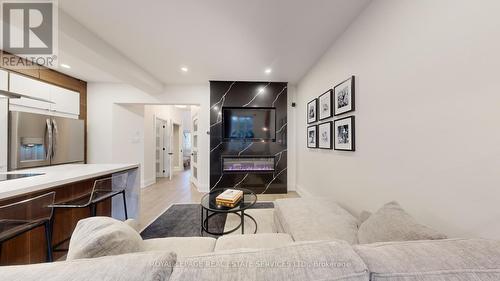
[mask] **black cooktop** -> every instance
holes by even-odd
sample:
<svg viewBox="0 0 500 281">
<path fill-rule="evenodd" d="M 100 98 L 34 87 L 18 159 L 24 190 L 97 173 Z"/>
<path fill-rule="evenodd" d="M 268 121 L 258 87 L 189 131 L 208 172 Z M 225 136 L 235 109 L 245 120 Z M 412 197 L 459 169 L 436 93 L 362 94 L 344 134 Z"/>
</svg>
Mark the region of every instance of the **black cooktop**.
<svg viewBox="0 0 500 281">
<path fill-rule="evenodd" d="M 17 179 L 21 178 L 30 177 L 34 176 L 43 175 L 43 173 L 27 173 L 23 174 L 0 174 L 0 182 L 3 181 Z"/>
</svg>

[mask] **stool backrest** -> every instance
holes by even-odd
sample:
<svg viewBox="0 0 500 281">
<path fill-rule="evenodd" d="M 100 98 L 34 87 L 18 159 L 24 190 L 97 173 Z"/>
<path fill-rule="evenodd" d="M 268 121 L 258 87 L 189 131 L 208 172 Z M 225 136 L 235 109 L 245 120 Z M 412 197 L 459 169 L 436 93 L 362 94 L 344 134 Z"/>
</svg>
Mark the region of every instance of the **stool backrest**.
<svg viewBox="0 0 500 281">
<path fill-rule="evenodd" d="M 51 219 L 53 214 L 53 209 L 50 205 L 54 204 L 55 196 L 55 192 L 54 191 L 42 195 L 6 205 L 0 207 L 0 220 L 27 221 L 35 221 L 40 220 Z"/>
<path fill-rule="evenodd" d="M 105 178 L 97 180 L 94 183 L 92 191 L 90 196 L 89 203 L 93 200 L 105 193 L 119 192 L 125 190 L 127 187 L 128 173 L 120 173 L 122 174 L 117 174 L 110 177 Z"/>
</svg>

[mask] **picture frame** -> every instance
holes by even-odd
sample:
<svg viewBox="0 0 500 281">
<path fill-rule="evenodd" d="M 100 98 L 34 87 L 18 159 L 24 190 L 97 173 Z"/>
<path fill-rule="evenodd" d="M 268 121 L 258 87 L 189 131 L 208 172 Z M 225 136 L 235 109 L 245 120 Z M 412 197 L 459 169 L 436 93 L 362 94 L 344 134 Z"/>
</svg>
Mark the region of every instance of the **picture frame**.
<svg viewBox="0 0 500 281">
<path fill-rule="evenodd" d="M 318 142 L 318 148 L 323 149 L 332 149 L 333 143 L 332 134 L 333 122 L 331 121 L 327 121 L 329 122 L 325 122 L 318 125 L 318 138 L 317 136 Z"/>
<path fill-rule="evenodd" d="M 317 148 L 318 146 L 318 140 L 317 142 L 318 136 L 318 125 L 307 126 L 307 147 L 310 148 Z"/>
<path fill-rule="evenodd" d="M 330 89 L 318 97 L 318 114 L 319 120 L 324 120 L 333 117 L 333 101 L 332 97 L 333 91 L 334 90 Z"/>
<path fill-rule="evenodd" d="M 316 97 L 314 100 L 310 101 L 307 105 L 307 112 L 306 110 L 307 118 L 307 123 L 310 124 L 318 121 L 317 110 L 317 106 L 318 100 Z"/>
<path fill-rule="evenodd" d="M 334 116 L 337 116 L 346 113 L 355 111 L 355 76 L 351 76 L 350 78 L 345 80 L 334 87 L 333 92 L 333 97 L 334 105 L 333 103 L 334 111 Z"/>
<path fill-rule="evenodd" d="M 355 151 L 355 116 L 348 116 L 350 117 L 345 117 L 334 121 L 334 150 L 347 151 Z"/>
</svg>

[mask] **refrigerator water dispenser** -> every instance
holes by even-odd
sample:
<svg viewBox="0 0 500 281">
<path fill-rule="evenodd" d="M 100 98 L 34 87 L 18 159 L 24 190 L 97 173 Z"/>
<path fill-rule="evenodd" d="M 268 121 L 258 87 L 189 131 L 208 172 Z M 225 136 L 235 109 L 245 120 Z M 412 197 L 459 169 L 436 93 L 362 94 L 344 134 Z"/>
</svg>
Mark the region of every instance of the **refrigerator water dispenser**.
<svg viewBox="0 0 500 281">
<path fill-rule="evenodd" d="M 19 161 L 22 162 L 36 161 L 40 161 L 45 159 L 45 149 L 44 142 L 42 138 L 33 138 L 25 137 L 21 139 L 21 144 L 19 148 L 20 149 L 19 154 Z"/>
</svg>

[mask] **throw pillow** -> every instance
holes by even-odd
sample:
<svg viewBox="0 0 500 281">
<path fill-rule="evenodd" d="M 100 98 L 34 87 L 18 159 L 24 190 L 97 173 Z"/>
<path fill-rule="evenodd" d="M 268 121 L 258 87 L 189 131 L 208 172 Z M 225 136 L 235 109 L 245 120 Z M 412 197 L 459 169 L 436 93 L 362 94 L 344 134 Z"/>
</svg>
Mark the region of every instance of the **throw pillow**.
<svg viewBox="0 0 500 281">
<path fill-rule="evenodd" d="M 402 241 L 419 240 L 426 240 L 445 239 L 446 236 L 424 225 L 420 224 L 404 210 L 401 207 L 397 202 L 390 202 L 373 214 L 359 227 L 358 238 L 360 244 L 364 244 L 378 242 Z"/>
<path fill-rule="evenodd" d="M 102 256 L 117 255 L 136 252 L 140 251 L 142 247 L 142 239 L 138 232 L 128 225 L 118 220 L 108 217 L 94 217 L 85 219 L 79 221 L 72 235 L 69 246 L 69 250 L 67 256 L 67 260 L 101 257 Z"/>
</svg>

